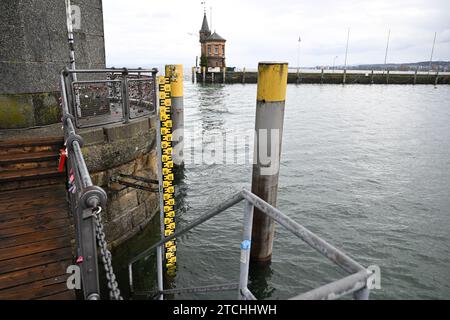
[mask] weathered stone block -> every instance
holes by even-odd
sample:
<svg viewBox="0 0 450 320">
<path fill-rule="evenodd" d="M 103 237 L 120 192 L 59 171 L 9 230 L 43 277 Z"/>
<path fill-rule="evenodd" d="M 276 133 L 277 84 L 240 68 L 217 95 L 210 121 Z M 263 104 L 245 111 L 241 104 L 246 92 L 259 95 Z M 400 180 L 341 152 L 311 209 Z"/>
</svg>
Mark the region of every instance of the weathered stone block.
<svg viewBox="0 0 450 320">
<path fill-rule="evenodd" d="M 131 216 L 127 215 L 125 215 L 121 217 L 107 223 L 105 227 L 105 231 L 106 237 L 108 241 L 113 241 L 120 238 L 124 235 L 128 234 L 132 231 Z"/>
<path fill-rule="evenodd" d="M 106 136 L 109 142 L 115 142 L 113 141 L 128 139 L 140 135 L 144 134 L 149 131 L 150 127 L 149 126 L 148 118 L 138 120 L 134 121 L 127 124 L 119 124 L 107 126 L 104 128 Z"/>
<path fill-rule="evenodd" d="M 147 216 L 146 207 L 145 203 L 142 204 L 135 208 L 129 213 L 131 217 L 131 222 L 132 228 L 135 228 L 140 226 L 140 224 L 144 222 Z"/>
<path fill-rule="evenodd" d="M 85 147 L 86 146 L 94 145 L 96 144 L 100 144 L 104 142 L 104 133 L 103 128 L 91 128 L 87 129 L 79 130 L 79 134 L 83 137 Z"/>
<path fill-rule="evenodd" d="M 108 206 L 108 220 L 110 221 L 114 220 L 123 215 L 128 215 L 129 212 L 138 206 L 138 202 L 137 197 L 136 190 L 131 189 L 124 189 L 124 190 L 111 194 L 109 198 L 110 198 Z"/>
<path fill-rule="evenodd" d="M 132 161 L 144 154 L 149 152 L 154 146 L 155 134 L 154 130 L 144 134 L 136 135 L 128 139 L 118 140 L 111 143 L 106 143 L 99 145 L 94 145 L 85 147 L 82 149 L 88 168 L 91 172 L 95 172 L 110 169 L 122 170 L 125 168 L 117 168 L 123 165 L 127 165 Z M 134 169 L 134 162 L 133 166 L 128 173 L 131 174 Z"/>
<path fill-rule="evenodd" d="M 101 187 L 105 187 L 107 186 L 109 181 L 109 177 L 107 173 L 107 171 L 102 171 L 95 173 L 91 174 L 91 179 L 94 185 L 100 186 Z"/>
</svg>

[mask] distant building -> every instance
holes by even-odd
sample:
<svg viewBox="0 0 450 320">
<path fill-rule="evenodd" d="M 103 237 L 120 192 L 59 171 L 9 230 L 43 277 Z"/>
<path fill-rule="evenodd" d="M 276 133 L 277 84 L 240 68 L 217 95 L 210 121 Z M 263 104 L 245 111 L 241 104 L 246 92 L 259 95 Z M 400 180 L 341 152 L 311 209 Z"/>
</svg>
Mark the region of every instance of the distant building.
<svg viewBox="0 0 450 320">
<path fill-rule="evenodd" d="M 204 15 L 201 29 L 199 33 L 200 35 L 201 50 L 201 54 L 200 65 L 208 67 L 217 67 L 222 68 L 226 67 L 225 58 L 225 42 L 227 41 L 215 32 L 211 33 L 208 24 L 206 13 Z"/>
</svg>

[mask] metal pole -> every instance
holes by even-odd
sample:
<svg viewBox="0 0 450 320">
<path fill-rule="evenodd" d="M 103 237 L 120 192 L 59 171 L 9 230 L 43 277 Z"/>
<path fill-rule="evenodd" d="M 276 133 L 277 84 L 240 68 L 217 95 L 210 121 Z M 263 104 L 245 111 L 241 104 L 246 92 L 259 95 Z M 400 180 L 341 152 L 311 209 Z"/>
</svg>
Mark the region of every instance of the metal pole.
<svg viewBox="0 0 450 320">
<path fill-rule="evenodd" d="M 372 68 L 371 75 L 371 84 L 374 84 L 374 71 Z"/>
<path fill-rule="evenodd" d="M 158 291 L 162 293 L 159 295 L 159 300 L 163 300 L 164 298 L 163 289 L 164 291 L 163 272 L 163 263 L 162 256 L 163 254 L 162 245 L 157 247 L 157 279 Z"/>
<path fill-rule="evenodd" d="M 243 291 L 247 289 L 248 283 L 248 279 L 250 259 L 250 253 L 252 234 L 253 213 L 254 207 L 249 201 L 245 201 L 245 207 L 243 223 L 243 239 L 241 243 L 240 271 L 239 290 L 239 294 L 238 298 L 241 300 L 246 300 Z"/>
<path fill-rule="evenodd" d="M 284 116 L 285 102 L 288 72 L 288 64 L 276 62 L 260 62 L 258 68 L 257 105 L 256 104 L 254 163 L 253 162 L 252 185 L 252 192 L 275 207 L 276 203 L 278 185 Z M 255 209 L 252 238 L 255 240 L 251 251 L 251 257 L 253 261 L 270 261 L 272 253 L 274 232 L 274 221 L 260 210 Z"/>
<path fill-rule="evenodd" d="M 204 65 L 202 68 L 202 73 L 203 77 L 202 82 L 203 80 L 203 84 L 205 84 L 206 78 L 206 68 Z"/>
<path fill-rule="evenodd" d="M 244 84 L 245 84 L 246 70 L 245 66 L 243 69 L 242 82 Z"/>
<path fill-rule="evenodd" d="M 385 54 L 384 64 L 383 75 L 386 70 L 386 66 L 387 62 L 388 51 L 390 39 L 391 30 L 389 29 L 388 33 L 387 44 Z"/>
<path fill-rule="evenodd" d="M 324 70 L 322 67 L 321 74 L 321 81 L 320 79 L 321 83 L 322 84 L 323 84 L 324 78 Z"/>
<path fill-rule="evenodd" d="M 124 123 L 128 123 L 130 120 L 130 109 L 129 100 L 128 81 L 127 77 L 128 75 L 128 71 L 124 71 L 122 74 L 122 80 L 121 78 L 122 84 L 122 95 L 123 113 L 123 117 Z"/>
<path fill-rule="evenodd" d="M 65 0 L 66 12 L 67 23 L 68 39 L 69 51 L 70 69 L 72 70 L 76 70 L 75 56 L 74 45 L 74 38 L 72 20 L 72 11 L 71 4 L 70 0 Z M 81 117 L 80 98 L 78 93 L 76 93 L 76 110 L 78 117 Z M 74 73 L 72 73 L 72 78 L 73 82 L 77 82 L 77 75 L 74 71 Z"/>
<path fill-rule="evenodd" d="M 416 85 L 417 79 L 418 69 L 416 69 L 414 75 L 413 84 Z"/>
<path fill-rule="evenodd" d="M 161 136 L 160 106 L 159 95 L 157 95 L 156 103 L 157 109 L 156 108 L 157 118 L 157 125 L 156 129 L 157 143 L 157 153 L 158 159 L 157 163 L 158 169 L 159 191 L 160 213 L 160 224 L 161 240 L 165 240 L 164 229 L 164 203 L 163 198 L 162 163 Z M 163 273 L 163 251 L 161 245 L 157 247 L 157 276 L 158 290 L 161 292 L 164 290 Z M 159 300 L 163 300 L 165 296 L 161 293 L 159 297 Z M 157 83 L 160 82 L 155 80 L 155 91 L 158 90 Z"/>
<path fill-rule="evenodd" d="M 431 72 L 432 66 L 432 62 L 434 53 L 435 45 L 437 34 L 437 32 L 435 32 L 434 37 L 432 48 L 430 60 L 429 69 L 429 73 Z"/>
<path fill-rule="evenodd" d="M 223 67 L 223 84 L 227 83 L 226 82 L 226 67 Z"/>
<path fill-rule="evenodd" d="M 171 92 L 172 104 L 171 113 L 172 125 L 173 161 L 175 166 L 183 166 L 184 162 L 184 156 L 183 152 L 184 142 L 184 113 L 183 90 L 183 66 L 180 64 L 176 65 L 166 65 L 165 68 L 166 77 L 170 77 L 171 81 Z"/>
<path fill-rule="evenodd" d="M 387 70 L 386 77 L 386 84 L 390 84 L 389 83 L 390 70 Z"/>
<path fill-rule="evenodd" d="M 333 68 L 332 69 L 334 74 L 335 70 L 335 64 L 336 60 L 338 57 L 339 56 L 335 56 L 333 60 Z"/>
<path fill-rule="evenodd" d="M 348 52 L 349 40 L 350 32 L 350 28 L 348 28 L 348 33 L 347 38 L 346 49 L 345 58 L 344 67 L 343 84 L 347 83 L 346 82 L 346 70 L 347 64 Z"/>
</svg>

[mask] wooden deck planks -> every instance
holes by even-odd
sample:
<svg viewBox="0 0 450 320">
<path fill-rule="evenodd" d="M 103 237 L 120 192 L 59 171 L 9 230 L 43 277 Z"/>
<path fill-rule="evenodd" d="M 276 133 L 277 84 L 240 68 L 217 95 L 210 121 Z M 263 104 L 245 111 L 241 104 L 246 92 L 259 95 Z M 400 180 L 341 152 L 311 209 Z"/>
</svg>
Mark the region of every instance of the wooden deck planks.
<svg viewBox="0 0 450 320">
<path fill-rule="evenodd" d="M 71 220 L 68 215 L 65 186 L 62 184 L 9 191 L 0 192 L 0 299 L 75 299 L 75 293 L 67 289 L 66 284 L 67 276 L 66 269 L 72 262 L 71 237 Z"/>
</svg>

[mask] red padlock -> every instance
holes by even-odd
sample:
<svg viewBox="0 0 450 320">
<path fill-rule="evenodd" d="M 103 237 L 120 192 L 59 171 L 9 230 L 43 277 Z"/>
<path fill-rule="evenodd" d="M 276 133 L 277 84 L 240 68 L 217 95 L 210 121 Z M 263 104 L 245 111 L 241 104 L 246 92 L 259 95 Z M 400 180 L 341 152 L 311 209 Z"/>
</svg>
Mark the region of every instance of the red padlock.
<svg viewBox="0 0 450 320">
<path fill-rule="evenodd" d="M 67 153 L 65 149 L 60 149 L 60 156 L 59 161 L 58 172 L 63 172 L 65 163 L 67 157 Z"/>
</svg>

